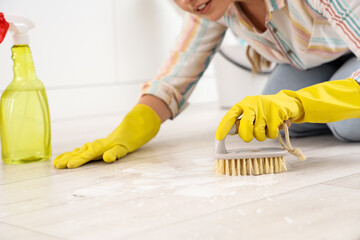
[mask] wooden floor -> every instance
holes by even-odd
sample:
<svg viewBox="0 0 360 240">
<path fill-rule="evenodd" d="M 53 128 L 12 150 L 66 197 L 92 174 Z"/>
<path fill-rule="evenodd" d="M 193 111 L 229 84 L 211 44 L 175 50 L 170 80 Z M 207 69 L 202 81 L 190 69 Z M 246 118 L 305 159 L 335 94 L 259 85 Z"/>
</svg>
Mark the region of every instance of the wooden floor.
<svg viewBox="0 0 360 240">
<path fill-rule="evenodd" d="M 212 155 L 215 131 L 218 123 L 225 112 L 214 105 L 192 106 L 174 121 L 167 121 L 154 141 L 123 159 L 112 164 L 96 161 L 79 168 L 70 170 L 55 169 L 51 161 L 21 165 L 10 165 L 0 164 L 0 239 L 164 239 L 344 239 L 360 239 L 360 143 L 343 143 L 330 136 L 323 136 L 291 140 L 293 145 L 301 148 L 308 157 L 308 161 L 300 162 L 291 156 L 286 157 L 288 171 L 282 174 L 241 177 L 231 177 L 215 176 Z M 117 126 L 123 115 L 90 116 L 86 119 L 73 119 L 53 122 L 53 157 L 85 143 L 104 136 Z M 235 136 L 227 138 L 229 148 L 256 146 L 281 146 L 274 140 L 246 144 Z"/>
</svg>

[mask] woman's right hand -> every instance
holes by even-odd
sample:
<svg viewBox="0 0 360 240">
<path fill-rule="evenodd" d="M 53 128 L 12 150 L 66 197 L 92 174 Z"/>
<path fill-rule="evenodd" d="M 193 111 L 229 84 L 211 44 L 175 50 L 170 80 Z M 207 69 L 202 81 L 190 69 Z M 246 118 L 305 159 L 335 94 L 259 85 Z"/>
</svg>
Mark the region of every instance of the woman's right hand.
<svg viewBox="0 0 360 240">
<path fill-rule="evenodd" d="M 55 158 L 54 162 L 54 166 L 58 168 L 76 168 L 90 161 L 102 159 L 106 162 L 111 163 L 134 151 L 139 148 L 150 140 L 156 135 L 160 128 L 161 120 L 155 111 L 150 107 L 144 104 L 137 104 L 125 117 L 120 125 L 108 136 L 106 138 L 98 139 L 90 143 L 84 144 L 81 148 L 77 148 L 70 152 L 63 153 Z"/>
</svg>

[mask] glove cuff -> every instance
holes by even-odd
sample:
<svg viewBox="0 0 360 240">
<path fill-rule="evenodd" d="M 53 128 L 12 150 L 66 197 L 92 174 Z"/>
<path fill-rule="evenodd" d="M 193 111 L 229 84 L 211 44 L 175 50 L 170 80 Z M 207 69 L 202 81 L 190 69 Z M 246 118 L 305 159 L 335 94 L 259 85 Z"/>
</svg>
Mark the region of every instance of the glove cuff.
<svg viewBox="0 0 360 240">
<path fill-rule="evenodd" d="M 297 96 L 300 100 L 304 109 L 304 116 L 301 122 L 325 123 L 360 117 L 360 86 L 354 79 L 345 79 L 343 80 L 337 80 L 320 83 L 297 91 Z"/>
<path fill-rule="evenodd" d="M 130 119 L 134 118 L 138 119 L 139 116 L 141 116 L 143 121 L 137 123 L 143 126 L 148 125 L 152 126 L 153 137 L 154 136 L 155 136 L 159 130 L 161 125 L 161 119 L 153 109 L 147 105 L 143 104 L 138 104 L 133 107 L 133 108 L 126 116 L 124 120 L 126 119 Z"/>
<path fill-rule="evenodd" d="M 110 134 L 107 139 L 116 144 L 122 145 L 127 148 L 129 152 L 131 152 L 139 148 L 153 138 L 158 132 L 160 128 L 161 124 L 161 119 L 154 110 L 150 107 L 146 105 L 142 104 L 136 104 L 133 108 L 124 118 L 122 122 L 115 131 Z"/>
</svg>

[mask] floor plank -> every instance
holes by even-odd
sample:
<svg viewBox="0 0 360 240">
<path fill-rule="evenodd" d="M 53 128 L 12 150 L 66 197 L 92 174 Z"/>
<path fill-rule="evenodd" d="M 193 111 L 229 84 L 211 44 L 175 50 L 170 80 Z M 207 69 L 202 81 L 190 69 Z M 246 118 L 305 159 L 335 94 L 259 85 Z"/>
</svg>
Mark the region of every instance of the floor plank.
<svg viewBox="0 0 360 240">
<path fill-rule="evenodd" d="M 43 234 L 26 229 L 25 228 L 7 224 L 0 222 L 0 239 L 17 239 L 38 240 L 61 240 L 65 238 L 62 238 Z"/>
<path fill-rule="evenodd" d="M 360 190 L 360 174 L 357 174 L 353 175 L 337 179 L 332 181 L 326 182 L 323 184 L 338 186 L 347 188 L 351 188 L 355 189 Z"/>
<path fill-rule="evenodd" d="M 231 218 L 230 209 L 236 209 L 240 206 L 248 206 L 250 210 L 242 217 L 243 210 L 236 210 L 241 216 L 242 229 L 253 228 L 256 214 L 264 212 L 262 205 L 280 203 L 286 210 L 286 216 L 281 215 L 282 208 L 274 208 L 272 214 L 265 214 L 255 220 L 262 227 L 274 221 L 275 230 L 282 225 L 286 226 L 284 237 L 298 234 L 299 229 L 287 226 L 298 212 L 298 208 L 303 210 L 300 223 L 311 231 L 324 228 L 327 216 L 330 227 L 336 220 L 339 212 L 333 209 L 334 202 L 329 200 L 322 207 L 319 213 L 307 207 L 307 199 L 329 199 L 337 194 L 345 199 L 358 201 L 358 177 L 360 173 L 360 143 L 342 143 L 330 135 L 307 138 L 292 139 L 293 146 L 301 148 L 308 157 L 308 161 L 300 162 L 293 156 L 286 156 L 289 171 L 281 174 L 243 177 L 223 177 L 214 175 L 214 160 L 212 156 L 216 126 L 225 112 L 212 105 L 192 107 L 175 121 L 166 122 L 155 139 L 139 150 L 112 164 L 96 161 L 75 169 L 55 169 L 52 165 L 52 161 L 22 165 L 0 165 L 0 222 L 28 229 L 34 232 L 69 239 L 117 239 L 130 237 L 152 239 L 165 237 L 166 233 L 176 233 L 179 239 L 213 238 L 220 240 L 222 235 L 231 237 L 222 230 L 228 230 L 227 226 L 215 221 L 213 216 L 225 216 Z M 105 136 L 118 124 L 121 115 L 87 118 L 68 121 L 60 121 L 53 124 L 54 137 L 53 142 L 54 156 L 79 146 L 86 142 Z M 275 140 L 260 142 L 243 143 L 237 136 L 227 137 L 227 148 L 234 148 L 271 146 L 280 147 L 279 143 Z M 359 209 L 351 204 L 339 201 L 339 208 L 345 210 L 341 217 L 345 223 L 351 222 L 358 223 L 355 215 Z M 338 234 L 346 230 L 350 234 L 345 236 L 352 237 L 357 233 L 354 225 L 337 227 Z M 190 232 L 196 235 L 181 233 L 193 223 L 206 226 L 211 229 L 200 228 Z M 321 222 L 313 228 L 309 228 L 304 222 Z M 329 217 L 326 211 L 336 214 Z M 296 197 L 302 201 L 296 202 Z M 249 219 L 248 225 L 244 219 Z M 353 207 L 353 211 L 346 206 Z"/>
<path fill-rule="evenodd" d="M 146 232 L 127 238 L 132 240 L 148 238 L 149 239 L 166 239 L 170 236 L 174 239 L 288 239 L 360 239 L 360 205 L 358 204 L 360 200 L 360 191 L 356 191 L 323 185 L 318 185 L 275 196 L 272 199 L 262 200 L 246 204 L 240 204 L 236 206 L 191 220 Z"/>
</svg>

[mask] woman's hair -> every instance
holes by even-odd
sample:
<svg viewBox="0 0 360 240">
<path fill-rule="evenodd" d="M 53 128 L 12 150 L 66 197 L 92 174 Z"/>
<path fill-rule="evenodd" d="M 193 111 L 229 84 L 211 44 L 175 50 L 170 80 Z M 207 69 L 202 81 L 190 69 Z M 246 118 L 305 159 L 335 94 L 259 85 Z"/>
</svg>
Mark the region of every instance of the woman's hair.
<svg viewBox="0 0 360 240">
<path fill-rule="evenodd" d="M 249 44 L 246 51 L 247 60 L 248 59 L 252 66 L 252 70 L 253 74 L 256 74 L 262 71 L 263 67 L 268 68 L 271 66 L 271 62 L 264 58 L 254 49 L 253 49 Z M 235 3 L 238 11 L 242 11 L 239 1 Z"/>
<path fill-rule="evenodd" d="M 249 45 L 248 46 L 246 50 L 246 54 L 247 58 L 251 64 L 253 74 L 256 74 L 263 71 L 261 70 L 264 68 L 270 68 L 270 67 L 272 63 L 263 57 L 255 50 Z"/>
</svg>

